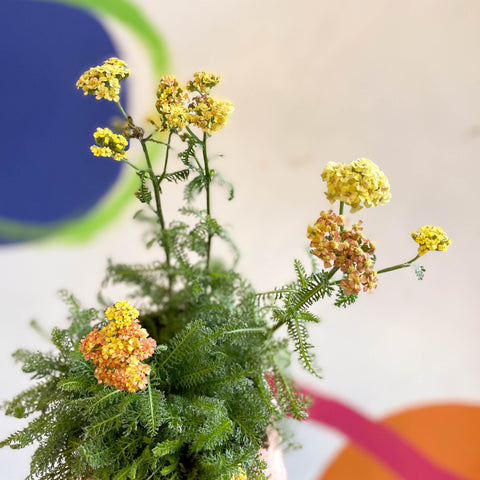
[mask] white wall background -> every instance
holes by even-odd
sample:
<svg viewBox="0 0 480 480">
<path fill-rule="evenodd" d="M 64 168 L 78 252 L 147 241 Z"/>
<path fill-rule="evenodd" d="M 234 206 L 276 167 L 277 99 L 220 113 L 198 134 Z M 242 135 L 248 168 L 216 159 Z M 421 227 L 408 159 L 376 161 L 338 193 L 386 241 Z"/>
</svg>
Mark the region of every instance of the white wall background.
<svg viewBox="0 0 480 480">
<path fill-rule="evenodd" d="M 376 242 L 379 269 L 414 257 L 415 245 L 408 235 L 426 222 L 442 226 L 454 241 L 448 253 L 429 254 L 422 263 L 428 268 L 423 282 L 418 282 L 410 268 L 382 277 L 374 295 L 364 295 L 351 309 L 339 310 L 327 304 L 317 307 L 325 321 L 312 333 L 325 380 L 314 383 L 317 389 L 339 397 L 375 418 L 419 403 L 458 400 L 480 403 L 480 360 L 478 315 L 476 311 L 479 225 L 477 207 L 480 141 L 480 3 L 473 0 L 366 0 L 362 1 L 214 0 L 164 2 L 159 0 L 136 0 L 169 43 L 175 75 L 187 80 L 193 72 L 204 68 L 224 76 L 217 95 L 233 100 L 236 110 L 227 128 L 214 136 L 211 151 L 227 154 L 214 165 L 236 184 L 236 200 L 214 207 L 217 215 L 232 226 L 232 232 L 242 252 L 240 269 L 261 291 L 291 280 L 293 258 L 304 257 L 306 225 L 330 205 L 324 198 L 320 175 L 327 161 L 348 162 L 364 155 L 379 164 L 390 180 L 392 195 L 390 204 L 355 215 L 364 220 L 365 233 Z M 0 338 L 2 373 L 1 401 L 28 385 L 28 380 L 9 357 L 14 348 L 44 346 L 27 325 L 31 318 L 37 318 L 47 329 L 64 321 L 65 311 L 55 293 L 60 288 L 72 289 L 85 305 L 94 305 L 108 256 L 120 261 L 139 261 L 153 255 L 142 250 L 141 231 L 126 214 L 88 245 L 66 245 L 50 242 L 0 247 L 3 330 Z M 287 457 L 291 480 L 311 480 L 341 444 L 341 436 L 304 424 L 297 429 L 306 448 Z M 140 47 L 120 26 L 107 22 L 132 69 L 147 69 Z M 1 450 L 2 479 L 19 480 L 26 476 L 27 453 Z M 149 98 L 148 88 L 136 88 L 133 93 L 140 114 L 153 95 L 154 84 Z M 17 427 L 17 421 L 0 417 L 1 437 Z M 215 191 L 215 201 L 224 198 L 223 191 Z M 178 205 L 168 207 L 170 219 Z M 134 71 L 132 82 L 141 82 Z"/>
</svg>

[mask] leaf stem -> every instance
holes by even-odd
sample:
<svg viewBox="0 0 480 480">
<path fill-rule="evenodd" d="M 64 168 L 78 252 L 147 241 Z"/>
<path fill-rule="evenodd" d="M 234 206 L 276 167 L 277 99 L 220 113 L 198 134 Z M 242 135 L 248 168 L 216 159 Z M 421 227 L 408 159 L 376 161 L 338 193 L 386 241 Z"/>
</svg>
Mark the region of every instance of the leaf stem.
<svg viewBox="0 0 480 480">
<path fill-rule="evenodd" d="M 252 328 L 254 327 L 250 328 L 245 328 L 228 331 L 223 333 L 223 335 L 235 334 L 240 333 L 259 332 L 266 332 L 266 329 L 262 327 L 258 327 Z"/>
</svg>

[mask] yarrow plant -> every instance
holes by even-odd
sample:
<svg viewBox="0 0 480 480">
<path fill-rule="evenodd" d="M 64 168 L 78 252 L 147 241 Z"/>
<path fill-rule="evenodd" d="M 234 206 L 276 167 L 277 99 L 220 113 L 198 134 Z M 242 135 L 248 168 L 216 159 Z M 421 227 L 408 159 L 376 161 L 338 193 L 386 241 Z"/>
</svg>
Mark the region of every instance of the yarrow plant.
<svg viewBox="0 0 480 480">
<path fill-rule="evenodd" d="M 154 102 L 156 113 L 148 119 L 147 126 L 139 126 L 120 104 L 120 84 L 130 74 L 126 63 L 114 57 L 82 74 L 76 86 L 97 99 L 115 102 L 125 122 L 119 131 L 99 127 L 94 134 L 93 154 L 123 162 L 138 175 L 138 189 L 134 194 L 143 207 L 135 216 L 149 224 L 149 247 L 158 246 L 158 255 L 149 265 L 108 264 L 104 286 L 121 283 L 128 291 L 124 300 L 105 302 L 103 315 L 95 309 L 82 309 L 74 297 L 63 291 L 63 297 L 70 306 L 69 327 L 51 332 L 55 351 L 47 354 L 19 349 L 14 355 L 37 383 L 4 405 L 6 415 L 31 419 L 29 424 L 0 443 L 17 449 L 36 443 L 28 480 L 111 480 L 164 478 L 168 480 L 254 480 L 267 478 L 267 467 L 259 451 L 267 446 L 269 430 L 284 432 L 283 419 L 288 416 L 298 420 L 306 419 L 309 401 L 293 384 L 287 367 L 293 354 L 311 374 L 319 376 L 308 334 L 308 324 L 320 322 L 311 308 L 315 302 L 333 297 L 334 304 L 342 308 L 355 302 L 360 293 L 375 291 L 382 273 L 414 266 L 420 278 L 424 269 L 413 262 L 429 251 L 446 251 L 451 242 L 442 228 L 426 225 L 411 234 L 419 249 L 410 261 L 377 270 L 376 247 L 364 232 L 361 220 L 350 225 L 343 212 L 346 204 L 352 213 L 386 203 L 391 199 L 389 183 L 384 173 L 371 161 L 363 157 L 348 164 L 328 162 L 321 176 L 326 183 L 326 199 L 339 208 L 320 211 L 318 219 L 306 228 L 313 268 L 310 273 L 298 259 L 294 261 L 295 280 L 266 292 L 258 292 L 230 265 L 213 256 L 215 242 L 224 241 L 236 252 L 227 230 L 214 219 L 211 186 L 227 184 L 230 200 L 234 189 L 211 165 L 207 145 L 212 135 L 224 127 L 234 109 L 230 102 L 211 96 L 221 77 L 201 71 L 183 85 L 172 75 L 161 77 Z M 164 213 L 165 183 L 183 185 L 185 203 L 178 218 L 169 222 Z M 129 158 L 129 142 L 139 141 L 144 156 L 141 160 Z M 163 159 L 153 166 L 151 146 L 164 148 Z"/>
</svg>

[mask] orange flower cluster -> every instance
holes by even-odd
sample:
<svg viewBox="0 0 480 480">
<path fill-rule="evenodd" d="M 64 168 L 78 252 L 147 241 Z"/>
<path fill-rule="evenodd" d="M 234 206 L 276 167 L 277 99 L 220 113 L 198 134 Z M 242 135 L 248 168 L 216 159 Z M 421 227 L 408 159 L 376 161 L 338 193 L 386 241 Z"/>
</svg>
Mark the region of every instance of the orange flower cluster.
<svg viewBox="0 0 480 480">
<path fill-rule="evenodd" d="M 146 388 L 148 381 L 147 376 L 150 372 L 150 366 L 141 362 L 152 355 L 156 345 L 155 340 L 148 337 L 148 332 L 139 325 L 138 318 L 139 312 L 126 301 L 122 299 L 113 306 L 107 308 L 105 315 L 109 323 L 100 330 L 96 328 L 83 338 L 79 347 L 86 360 L 92 360 L 96 367 L 94 375 L 98 382 L 129 392 L 134 392 Z"/>
<path fill-rule="evenodd" d="M 377 288 L 377 274 L 373 269 L 375 261 L 372 257 L 375 250 L 374 244 L 367 238 L 363 236 L 361 222 L 353 225 L 351 229 L 345 229 L 343 216 L 335 214 L 332 210 L 322 211 L 314 226 L 308 226 L 307 236 L 311 241 L 310 245 L 313 254 L 322 260 L 325 268 L 335 267 L 341 270 L 345 275 L 340 285 L 347 296 L 361 291 L 370 292 Z"/>
</svg>

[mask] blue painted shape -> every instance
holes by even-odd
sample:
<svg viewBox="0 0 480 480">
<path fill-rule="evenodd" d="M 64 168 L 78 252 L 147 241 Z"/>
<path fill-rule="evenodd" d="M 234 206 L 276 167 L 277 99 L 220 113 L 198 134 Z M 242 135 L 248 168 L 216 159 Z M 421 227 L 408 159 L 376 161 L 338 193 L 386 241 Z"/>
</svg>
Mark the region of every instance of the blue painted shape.
<svg viewBox="0 0 480 480">
<path fill-rule="evenodd" d="M 54 3 L 20 0 L 1 0 L 0 5 L 0 92 L 1 100 L 0 129 L 2 140 L 0 148 L 0 216 L 13 220 L 47 224 L 51 222 L 72 219 L 87 213 L 113 185 L 120 174 L 121 164 L 111 159 L 92 156 L 88 147 L 94 143 L 93 134 L 97 126 L 109 126 L 113 118 L 118 116 L 118 108 L 106 100 L 98 101 L 91 95 L 84 97 L 83 92 L 75 87 L 76 80 L 89 67 L 100 64 L 107 58 L 118 55 L 107 33 L 95 18 L 84 11 Z"/>
</svg>

